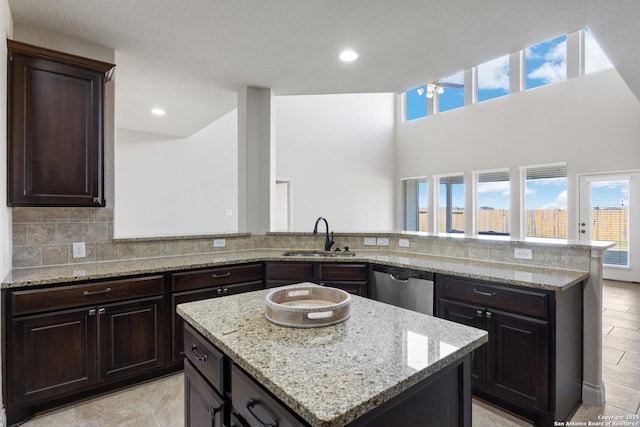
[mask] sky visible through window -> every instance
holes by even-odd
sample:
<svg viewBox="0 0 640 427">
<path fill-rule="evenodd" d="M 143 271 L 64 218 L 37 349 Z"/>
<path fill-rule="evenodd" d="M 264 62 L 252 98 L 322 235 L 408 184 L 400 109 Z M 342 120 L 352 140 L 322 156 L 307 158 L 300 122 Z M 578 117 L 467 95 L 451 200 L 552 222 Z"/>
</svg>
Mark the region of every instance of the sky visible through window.
<svg viewBox="0 0 640 427">
<path fill-rule="evenodd" d="M 462 85 L 462 87 L 444 87 L 444 92 L 438 96 L 439 103 L 438 106 L 438 112 L 443 112 L 462 107 L 464 106 L 464 72 L 461 71 L 450 76 L 440 79 L 440 82 L 444 83 L 448 83 L 456 85 Z"/>
<path fill-rule="evenodd" d="M 529 47 L 525 51 L 526 89 L 530 89 L 536 87 L 564 80 L 566 80 L 566 34 L 548 41 Z"/>
<path fill-rule="evenodd" d="M 525 48 L 525 88 L 529 89 L 564 80 L 566 79 L 567 36 L 563 35 L 553 39 Z M 510 94 L 509 83 L 510 79 L 509 54 L 477 66 L 478 86 L 478 101 L 480 102 Z M 585 41 L 585 74 L 595 72 L 613 67 L 600 47 L 591 31 L 586 27 L 584 31 Z M 426 85 L 406 91 L 406 120 L 412 120 L 427 116 L 433 112 L 427 110 Z M 439 112 L 443 112 L 464 106 L 464 88 L 455 88 L 445 87 L 445 92 L 439 96 Z M 459 72 L 451 76 L 440 79 L 441 82 L 464 84 L 464 72 Z"/>
<path fill-rule="evenodd" d="M 478 101 L 480 102 L 506 95 L 510 93 L 509 87 L 510 83 L 509 54 L 494 60 L 478 65 L 477 71 L 478 91 Z"/>
<path fill-rule="evenodd" d="M 567 178 L 547 178 L 545 179 L 537 179 L 527 180 L 525 191 L 525 202 L 527 210 L 565 210 L 567 207 Z"/>
</svg>

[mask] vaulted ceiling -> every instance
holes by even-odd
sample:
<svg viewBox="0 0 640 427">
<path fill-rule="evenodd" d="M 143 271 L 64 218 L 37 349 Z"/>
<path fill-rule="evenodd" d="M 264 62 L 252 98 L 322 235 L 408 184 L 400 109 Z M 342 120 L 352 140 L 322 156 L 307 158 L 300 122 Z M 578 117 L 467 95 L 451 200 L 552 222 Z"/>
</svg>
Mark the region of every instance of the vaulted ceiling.
<svg viewBox="0 0 640 427">
<path fill-rule="evenodd" d="M 236 107 L 236 91 L 246 85 L 271 88 L 276 95 L 370 92 L 400 92 L 526 47 L 588 26 L 636 97 L 640 98 L 640 54 L 636 44 L 640 39 L 640 2 L 636 0 L 542 0 L 534 2 L 519 0 L 397 0 L 190 0 L 186 1 L 170 0 L 9 0 L 14 24 L 35 27 L 71 36 L 114 49 L 116 53 L 116 119 L 119 127 L 182 137 L 189 135 Z M 361 57 L 353 63 L 342 63 L 337 58 L 340 51 L 347 47 L 357 50 Z M 168 113 L 161 121 L 149 116 L 150 107 L 164 106 Z"/>
</svg>

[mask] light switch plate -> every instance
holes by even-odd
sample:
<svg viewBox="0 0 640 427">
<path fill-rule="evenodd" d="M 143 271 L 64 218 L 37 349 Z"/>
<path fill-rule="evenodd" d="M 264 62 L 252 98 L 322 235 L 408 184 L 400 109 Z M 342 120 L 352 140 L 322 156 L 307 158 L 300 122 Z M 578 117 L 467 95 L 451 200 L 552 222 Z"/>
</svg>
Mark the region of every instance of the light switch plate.
<svg viewBox="0 0 640 427">
<path fill-rule="evenodd" d="M 376 238 L 372 237 L 365 237 L 364 240 L 364 245 L 367 246 L 375 246 L 376 244 Z"/>
<path fill-rule="evenodd" d="M 514 251 L 514 258 L 517 259 L 521 259 L 532 260 L 532 249 L 519 248 L 515 248 Z"/>
<path fill-rule="evenodd" d="M 226 239 L 214 239 L 213 244 L 214 247 L 216 248 L 225 247 L 226 245 Z"/>
</svg>

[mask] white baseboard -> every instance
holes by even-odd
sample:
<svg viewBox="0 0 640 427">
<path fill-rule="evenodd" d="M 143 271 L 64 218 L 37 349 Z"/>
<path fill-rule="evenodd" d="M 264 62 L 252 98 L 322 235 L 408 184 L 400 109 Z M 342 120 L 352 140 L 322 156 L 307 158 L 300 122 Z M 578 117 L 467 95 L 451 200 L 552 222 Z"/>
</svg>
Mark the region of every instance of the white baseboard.
<svg viewBox="0 0 640 427">
<path fill-rule="evenodd" d="M 599 385 L 595 385 L 583 382 L 582 395 L 582 399 L 585 404 L 592 406 L 603 406 L 605 402 L 605 388 L 603 383 Z"/>
</svg>

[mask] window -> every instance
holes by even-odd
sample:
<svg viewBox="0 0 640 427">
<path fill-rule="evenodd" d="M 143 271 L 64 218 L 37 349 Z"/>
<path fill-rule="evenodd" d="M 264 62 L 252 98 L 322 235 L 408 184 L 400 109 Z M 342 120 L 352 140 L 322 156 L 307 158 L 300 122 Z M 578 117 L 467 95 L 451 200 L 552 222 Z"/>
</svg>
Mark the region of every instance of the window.
<svg viewBox="0 0 640 427">
<path fill-rule="evenodd" d="M 526 48 L 525 55 L 526 85 L 526 90 L 558 81 L 566 80 L 566 34 L 554 39 Z"/>
<path fill-rule="evenodd" d="M 462 107 L 464 106 L 464 72 L 461 71 L 453 75 L 440 79 L 437 84 L 441 89 L 442 93 L 438 92 L 438 112 L 442 112 Z"/>
<path fill-rule="evenodd" d="M 417 179 L 409 179 L 403 180 L 404 204 L 403 230 L 408 231 L 427 231 L 427 222 L 428 188 L 426 178 L 419 178 Z"/>
<path fill-rule="evenodd" d="M 628 249 L 629 245 L 629 211 L 630 181 L 627 179 L 591 182 L 591 239 L 596 240 L 616 242 L 614 246 L 605 251 L 603 258 L 603 264 L 610 265 L 628 267 L 629 263 Z"/>
<path fill-rule="evenodd" d="M 413 120 L 427 116 L 426 88 L 426 84 L 410 90 L 405 93 L 405 116 L 407 121 Z"/>
<path fill-rule="evenodd" d="M 593 33 L 586 27 L 584 31 L 585 41 L 585 74 L 595 72 L 613 67 L 593 35 Z"/>
<path fill-rule="evenodd" d="M 480 102 L 510 94 L 510 78 L 509 55 L 504 56 L 478 65 L 477 69 L 478 101 Z"/>
<path fill-rule="evenodd" d="M 480 172 L 473 174 L 477 176 L 476 199 L 477 204 L 476 221 L 477 234 L 496 235 L 509 235 L 510 213 L 510 182 L 509 169 L 504 170 Z"/>
<path fill-rule="evenodd" d="M 464 233 L 464 207 L 465 203 L 464 186 L 464 175 L 456 175 L 454 176 L 444 176 L 439 179 L 438 210 L 438 232 L 447 233 Z"/>
<path fill-rule="evenodd" d="M 523 212 L 525 216 L 523 223 L 525 227 L 524 237 L 531 237 L 567 239 L 567 169 L 566 164 L 556 164 L 523 168 L 524 193 L 525 208 Z"/>
</svg>

